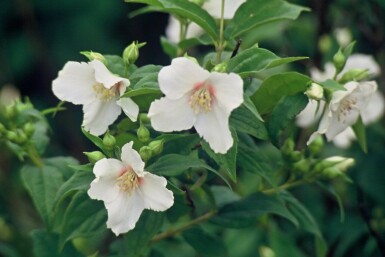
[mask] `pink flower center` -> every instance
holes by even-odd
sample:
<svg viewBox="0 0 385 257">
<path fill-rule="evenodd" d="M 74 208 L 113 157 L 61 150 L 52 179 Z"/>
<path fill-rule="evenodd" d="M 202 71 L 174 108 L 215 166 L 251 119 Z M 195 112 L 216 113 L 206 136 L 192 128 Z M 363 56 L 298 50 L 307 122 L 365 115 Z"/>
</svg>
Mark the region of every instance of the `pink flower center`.
<svg viewBox="0 0 385 257">
<path fill-rule="evenodd" d="M 117 179 L 117 184 L 119 188 L 121 191 L 126 192 L 130 194 L 132 193 L 132 191 L 138 187 L 140 183 L 140 179 L 130 166 L 129 167 L 122 170 L 118 178 Z"/>
<path fill-rule="evenodd" d="M 192 95 L 190 97 L 189 103 L 195 114 L 204 113 L 210 112 L 212 108 L 212 104 L 215 96 L 215 90 L 213 86 L 212 85 L 205 82 L 200 82 L 202 83 L 197 83 L 194 87 Z"/>
</svg>

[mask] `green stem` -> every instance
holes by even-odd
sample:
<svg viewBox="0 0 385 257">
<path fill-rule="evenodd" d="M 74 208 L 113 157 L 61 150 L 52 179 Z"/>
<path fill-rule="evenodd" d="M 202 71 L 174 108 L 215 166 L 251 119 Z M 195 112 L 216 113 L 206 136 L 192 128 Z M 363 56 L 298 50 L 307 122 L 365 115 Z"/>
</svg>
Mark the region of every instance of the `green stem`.
<svg viewBox="0 0 385 257">
<path fill-rule="evenodd" d="M 39 168 L 42 168 L 44 165 L 42 160 L 36 149 L 32 146 L 33 147 L 28 147 L 27 151 L 28 155 L 31 160 L 33 164 Z"/>
<path fill-rule="evenodd" d="M 292 188 L 306 183 L 308 182 L 304 180 L 297 180 L 299 181 L 289 182 L 288 182 L 276 188 L 272 188 L 260 191 L 264 194 L 274 194 L 286 189 Z"/>
<path fill-rule="evenodd" d="M 219 40 L 216 51 L 217 52 L 216 57 L 216 62 L 218 65 L 221 61 L 221 57 L 223 49 L 223 41 L 224 23 L 224 16 L 225 0 L 222 0 L 221 9 L 220 27 L 219 34 Z"/>
<path fill-rule="evenodd" d="M 178 228 L 168 230 L 157 235 L 152 238 L 151 243 L 155 243 L 160 241 L 169 237 L 171 237 L 195 225 L 202 223 L 206 221 L 212 217 L 216 214 L 216 211 L 211 211 L 203 215 L 184 224 Z"/>
</svg>

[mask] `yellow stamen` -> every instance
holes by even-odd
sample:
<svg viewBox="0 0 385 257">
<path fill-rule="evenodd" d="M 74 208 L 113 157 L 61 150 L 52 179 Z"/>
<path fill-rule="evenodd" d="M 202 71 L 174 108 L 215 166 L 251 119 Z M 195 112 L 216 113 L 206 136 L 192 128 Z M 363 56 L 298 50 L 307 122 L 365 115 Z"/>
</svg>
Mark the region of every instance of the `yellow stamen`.
<svg viewBox="0 0 385 257">
<path fill-rule="evenodd" d="M 191 95 L 189 103 L 191 107 L 197 115 L 198 114 L 202 112 L 208 113 L 207 112 L 211 111 L 211 107 L 212 99 L 210 92 L 206 88 L 202 88 L 202 89 L 197 90 Z"/>
<path fill-rule="evenodd" d="M 353 97 L 349 98 L 346 98 L 341 101 L 339 111 L 338 109 L 338 114 L 337 118 L 339 122 L 340 121 L 345 122 L 345 117 L 349 114 L 351 110 L 355 108 L 355 106 L 357 103 L 357 99 Z"/>
<path fill-rule="evenodd" d="M 105 88 L 103 84 L 99 83 L 93 85 L 93 89 L 96 94 L 101 101 L 106 102 L 111 100 L 117 97 L 117 91 L 115 87 L 116 86 L 114 86 L 109 89 Z"/>
<path fill-rule="evenodd" d="M 128 169 L 124 171 L 124 173 L 117 178 L 119 189 L 124 192 L 129 192 L 127 193 L 131 194 L 133 190 L 137 188 L 139 184 L 139 179 L 135 172 L 131 169 Z"/>
</svg>

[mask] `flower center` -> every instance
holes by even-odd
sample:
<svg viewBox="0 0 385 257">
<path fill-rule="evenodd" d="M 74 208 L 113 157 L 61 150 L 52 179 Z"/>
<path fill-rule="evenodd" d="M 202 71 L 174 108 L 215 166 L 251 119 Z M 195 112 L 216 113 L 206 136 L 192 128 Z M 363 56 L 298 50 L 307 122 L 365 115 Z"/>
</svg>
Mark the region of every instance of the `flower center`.
<svg viewBox="0 0 385 257">
<path fill-rule="evenodd" d="M 340 106 L 338 111 L 338 115 L 337 117 L 338 121 L 342 121 L 341 120 L 344 122 L 346 117 L 350 112 L 351 110 L 355 108 L 357 103 L 357 99 L 354 97 L 349 97 L 351 98 L 346 98 L 341 101 Z"/>
<path fill-rule="evenodd" d="M 209 85 L 207 88 L 203 83 L 196 86 L 194 91 L 190 98 L 189 103 L 195 114 L 204 113 L 210 112 L 212 108 L 213 94 L 213 87 Z"/>
<path fill-rule="evenodd" d="M 128 192 L 130 195 L 134 189 L 138 187 L 139 183 L 139 179 L 135 172 L 131 169 L 133 168 L 126 168 L 117 179 L 117 183 L 118 185 L 120 190 L 124 192 Z"/>
<path fill-rule="evenodd" d="M 118 83 L 109 89 L 104 87 L 104 85 L 100 83 L 98 83 L 93 85 L 93 89 L 97 96 L 101 101 L 106 102 L 116 98 L 119 94 L 119 89 L 120 83 Z"/>
</svg>

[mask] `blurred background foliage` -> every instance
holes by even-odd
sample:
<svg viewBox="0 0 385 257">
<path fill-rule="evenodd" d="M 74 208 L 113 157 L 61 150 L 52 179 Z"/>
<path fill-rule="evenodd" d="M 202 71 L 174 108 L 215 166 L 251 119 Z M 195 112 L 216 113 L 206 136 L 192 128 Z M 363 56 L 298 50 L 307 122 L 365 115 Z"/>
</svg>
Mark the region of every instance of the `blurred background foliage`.
<svg viewBox="0 0 385 257">
<path fill-rule="evenodd" d="M 129 19 L 127 15 L 139 6 L 116 0 L 49 1 L 45 0 L 2 0 L 0 11 L 0 88 L 9 85 L 16 87 L 23 96 L 28 96 L 38 109 L 52 107 L 58 103 L 51 90 L 51 83 L 66 61 L 86 61 L 79 51 L 90 50 L 106 54 L 120 54 L 126 46 L 134 40 L 148 43 L 141 50 L 138 65 L 153 63 L 165 65 L 170 61 L 162 51 L 159 37 L 164 34 L 168 19 L 167 14 L 153 13 Z M 316 218 L 330 248 L 328 256 L 342 257 L 347 256 L 373 257 L 382 256 L 379 242 L 384 243 L 385 227 L 385 173 L 383 169 L 385 153 L 385 140 L 384 119 L 368 128 L 369 154 L 362 153 L 357 144 L 347 150 L 337 149 L 330 145 L 325 152 L 325 156 L 340 155 L 357 158 L 357 166 L 348 173 L 355 183 L 349 184 L 336 179 L 333 183 L 346 213 L 341 219 L 340 207 L 331 192 L 314 185 L 299 187 L 292 191 L 305 205 Z M 385 0 L 294 0 L 290 2 L 310 7 L 312 11 L 301 15 L 297 21 L 276 23 L 261 28 L 242 40 L 245 46 L 255 38 L 261 47 L 266 48 L 282 56 L 309 56 L 310 60 L 300 62 L 291 68 L 307 73 L 310 67 L 317 66 L 322 69 L 324 62 L 329 61 L 338 48 L 335 33 L 336 28 L 348 28 L 357 42 L 355 52 L 373 55 L 383 71 L 385 70 Z M 0 256 L 31 256 L 28 235 L 29 231 L 42 225 L 21 185 L 18 172 L 18 161 L 1 148 L 0 161 Z M 245 257 L 251 256 L 278 257 L 309 256 L 311 244 L 309 236 L 296 230 L 293 226 L 272 226 L 262 221 L 257 225 L 263 229 L 228 230 L 223 236 L 228 247 L 230 256 Z M 94 150 L 80 132 L 81 116 L 80 106 L 67 105 L 67 111 L 57 114 L 55 119 L 49 118 L 52 129 L 52 141 L 49 153 L 71 155 L 81 160 L 86 160 L 81 152 Z M 255 185 L 246 182 L 258 179 L 254 174 L 242 173 L 240 179 L 245 187 L 243 192 L 252 192 Z M 169 247 L 175 250 L 175 256 L 179 256 L 182 250 L 186 256 L 194 256 L 191 247 L 162 244 L 158 248 Z M 385 72 L 378 79 L 381 92 L 385 90 Z M 269 255 L 269 247 L 273 247 L 277 255 Z M 270 232 L 266 236 L 257 231 L 266 231 Z M 299 245 L 302 250 L 298 250 L 294 245 Z M 207 50 L 203 48 L 194 51 Z"/>
</svg>

